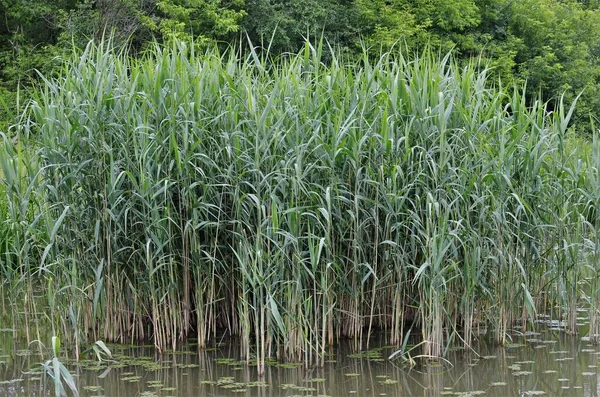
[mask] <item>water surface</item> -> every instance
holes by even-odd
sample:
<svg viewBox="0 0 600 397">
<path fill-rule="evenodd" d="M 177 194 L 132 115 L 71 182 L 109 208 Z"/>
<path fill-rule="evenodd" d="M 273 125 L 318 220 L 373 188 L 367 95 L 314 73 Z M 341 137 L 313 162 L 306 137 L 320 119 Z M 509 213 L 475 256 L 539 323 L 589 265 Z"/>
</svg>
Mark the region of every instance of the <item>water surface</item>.
<svg viewBox="0 0 600 397">
<path fill-rule="evenodd" d="M 540 395 L 563 396 L 598 396 L 600 388 L 599 367 L 600 346 L 592 345 L 582 334 L 573 336 L 553 329 L 556 324 L 548 323 L 550 327 L 540 324 L 541 333 L 512 333 L 513 343 L 501 349 L 480 341 L 475 347 L 480 356 L 459 351 L 451 352 L 448 359 L 452 364 L 431 365 L 408 368 L 386 358 L 395 350 L 384 347 L 357 354 L 345 343 L 331 351 L 324 368 L 305 368 L 300 364 L 281 364 L 271 361 L 264 377 L 258 376 L 255 368 L 249 367 L 238 361 L 239 350 L 234 341 L 226 341 L 217 348 L 199 351 L 193 345 L 183 346 L 175 352 L 159 354 L 152 347 L 112 346 L 114 362 L 100 362 L 92 357 L 78 362 L 66 361 L 66 365 L 76 378 L 80 396 L 206 396 L 210 397 L 223 396 L 401 396 L 521 396 Z M 49 378 L 42 375 L 40 362 L 50 357 L 41 357 L 36 344 L 28 346 L 14 341 L 12 332 L 3 329 L 0 333 L 0 396 L 51 396 L 54 390 Z"/>
</svg>

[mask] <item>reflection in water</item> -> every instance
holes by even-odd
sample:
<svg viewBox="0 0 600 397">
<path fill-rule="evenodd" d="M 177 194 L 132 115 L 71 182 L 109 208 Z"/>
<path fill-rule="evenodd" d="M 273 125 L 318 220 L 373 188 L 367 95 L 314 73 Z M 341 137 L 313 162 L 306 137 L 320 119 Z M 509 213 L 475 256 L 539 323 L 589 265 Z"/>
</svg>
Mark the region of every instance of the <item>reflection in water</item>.
<svg viewBox="0 0 600 397">
<path fill-rule="evenodd" d="M 353 354 L 347 346 L 341 346 L 332 353 L 324 368 L 304 368 L 300 365 L 282 365 L 272 362 L 264 377 L 258 377 L 255 369 L 237 361 L 240 348 L 231 342 L 216 349 L 197 351 L 190 345 L 175 353 L 159 354 L 150 347 L 134 347 L 112 346 L 115 362 L 101 364 L 95 360 L 83 360 L 78 363 L 68 361 L 67 366 L 75 376 L 82 396 L 253 396 L 264 397 L 287 396 L 391 396 L 419 396 L 428 397 L 446 395 L 463 396 L 526 396 L 535 395 L 568 396 L 598 396 L 600 380 L 598 376 L 598 359 L 600 348 L 589 344 L 584 338 L 549 331 L 542 334 L 513 335 L 513 344 L 501 349 L 484 344 L 476 346 L 480 356 L 459 351 L 451 353 L 449 359 L 454 365 L 429 365 L 411 369 L 402 367 L 385 359 L 394 350 L 385 348 L 362 354 Z M 50 396 L 54 390 L 41 373 L 41 357 L 36 346 L 18 346 L 13 342 L 12 333 L 0 332 L 0 396 Z"/>
</svg>

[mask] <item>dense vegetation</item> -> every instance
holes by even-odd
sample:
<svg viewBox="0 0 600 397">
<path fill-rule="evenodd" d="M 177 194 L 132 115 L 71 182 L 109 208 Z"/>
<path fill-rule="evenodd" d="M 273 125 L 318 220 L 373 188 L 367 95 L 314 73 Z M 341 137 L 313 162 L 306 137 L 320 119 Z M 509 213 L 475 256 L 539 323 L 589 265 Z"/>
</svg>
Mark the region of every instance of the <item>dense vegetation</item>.
<svg viewBox="0 0 600 397">
<path fill-rule="evenodd" d="M 410 335 L 420 335 L 424 356 L 442 356 L 451 345 L 472 345 L 475 325 L 485 326 L 496 341 L 504 344 L 508 327 L 520 322 L 525 327 L 538 310 L 558 310 L 574 331 L 580 282 L 588 283 L 592 335 L 597 334 L 599 262 L 600 151 L 580 159 L 567 145 L 567 130 L 573 109 L 557 101 L 552 112 L 542 101 L 528 102 L 524 89 L 507 89 L 488 81 L 488 70 L 475 60 L 463 64 L 450 55 L 440 57 L 426 51 L 408 60 L 398 52 L 352 58 L 305 43 L 299 54 L 274 57 L 252 50 L 202 51 L 181 41 L 165 46 L 154 45 L 136 59 L 106 43 L 88 45 L 83 54 L 76 54 L 39 89 L 10 136 L 3 134 L 2 183 L 7 199 L 0 202 L 2 249 L 0 271 L 12 305 L 28 315 L 15 317 L 16 324 L 46 314 L 56 332 L 75 346 L 88 339 L 126 342 L 147 339 L 163 350 L 192 335 L 204 347 L 222 330 L 240 337 L 243 355 L 263 370 L 265 356 L 322 363 L 325 347 L 342 337 L 354 338 L 359 348 L 368 346 L 374 329 L 387 329 L 390 342 L 401 346 Z M 34 296 L 43 297 L 48 309 L 40 309 Z"/>
<path fill-rule="evenodd" d="M 106 32 L 112 31 L 118 41 L 131 40 L 133 54 L 150 47 L 153 39 L 167 41 L 174 36 L 184 40 L 194 39 L 199 49 L 216 42 L 224 48 L 248 34 L 254 44 L 263 43 L 272 53 L 297 52 L 303 45 L 305 37 L 323 37 L 334 46 L 338 46 L 352 56 L 360 56 L 362 43 L 386 50 L 398 42 L 408 48 L 408 53 L 427 44 L 446 52 L 453 47 L 459 60 L 481 55 L 493 68 L 491 72 L 494 82 L 500 77 L 506 87 L 527 80 L 532 101 L 540 94 L 543 100 L 555 103 L 564 92 L 569 102 L 585 89 L 573 120 L 580 131 L 587 132 L 589 118 L 600 113 L 599 85 L 600 13 L 598 0 L 554 0 L 432 0 L 154 0 L 4 0 L 0 4 L 0 98 L 5 106 L 0 121 L 2 128 L 11 123 L 6 119 L 15 115 L 17 86 L 19 82 L 26 88 L 38 77 L 35 68 L 47 75 L 57 68 L 60 58 L 71 52 L 73 42 L 83 49 L 89 38 L 100 38 Z"/>
</svg>

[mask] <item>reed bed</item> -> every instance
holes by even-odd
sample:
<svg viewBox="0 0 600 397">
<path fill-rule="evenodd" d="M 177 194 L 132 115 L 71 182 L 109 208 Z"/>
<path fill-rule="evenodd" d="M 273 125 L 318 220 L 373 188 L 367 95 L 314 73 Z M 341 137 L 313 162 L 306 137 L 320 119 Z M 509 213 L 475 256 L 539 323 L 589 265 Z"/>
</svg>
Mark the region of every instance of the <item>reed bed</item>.
<svg viewBox="0 0 600 397">
<path fill-rule="evenodd" d="M 322 47 L 306 43 L 303 52 L 273 59 L 250 48 L 241 57 L 236 50 L 198 53 L 183 43 L 155 47 L 136 60 L 106 43 L 92 44 L 67 62 L 60 77 L 46 80 L 14 129 L 18 142 L 4 136 L 3 183 L 7 199 L 0 202 L 0 212 L 6 216 L 0 230 L 12 236 L 3 240 L 1 268 L 12 301 L 29 314 L 36 312 L 30 296 L 45 297 L 54 329 L 77 346 L 87 340 L 130 342 L 150 340 L 160 349 L 176 348 L 179 342 L 193 337 L 204 348 L 222 332 L 240 337 L 242 354 L 263 372 L 266 357 L 323 365 L 326 347 L 342 338 L 354 338 L 356 349 L 366 349 L 375 330 L 385 330 L 390 343 L 402 346 L 409 336 L 419 335 L 423 357 L 442 357 L 452 345 L 472 346 L 476 328 L 486 327 L 498 343 L 506 343 L 507 330 L 516 324 L 526 327 L 540 310 L 554 309 L 568 317 L 573 328 L 580 280 L 593 280 L 592 314 L 598 305 L 600 154 L 595 140 L 593 157 L 579 159 L 564 148 L 572 108 L 560 104 L 552 113 L 541 102 L 527 103 L 524 90 L 503 88 L 488 81 L 487 70 L 475 60 L 462 66 L 449 54 L 441 57 L 426 51 L 409 59 L 395 52 L 351 61 L 334 56 L 324 62 Z"/>
</svg>

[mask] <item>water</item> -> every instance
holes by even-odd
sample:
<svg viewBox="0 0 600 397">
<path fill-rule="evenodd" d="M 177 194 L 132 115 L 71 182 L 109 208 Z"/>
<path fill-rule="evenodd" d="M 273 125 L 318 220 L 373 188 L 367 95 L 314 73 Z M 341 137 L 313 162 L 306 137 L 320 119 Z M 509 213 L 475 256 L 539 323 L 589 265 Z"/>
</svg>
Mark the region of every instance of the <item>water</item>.
<svg viewBox="0 0 600 397">
<path fill-rule="evenodd" d="M 382 348 L 355 355 L 348 346 L 343 345 L 332 351 L 324 368 L 305 369 L 301 366 L 270 363 L 264 377 L 259 377 L 255 368 L 245 366 L 237 362 L 238 350 L 233 340 L 218 348 L 198 352 L 193 346 L 185 346 L 175 353 L 158 354 L 152 347 L 111 346 L 114 362 L 100 362 L 92 357 L 78 363 L 69 361 L 65 363 L 76 379 L 81 396 L 206 396 L 210 397 L 223 396 L 370 396 L 518 396 L 540 395 L 559 396 L 598 396 L 600 389 L 600 346 L 593 346 L 583 336 L 573 336 L 541 326 L 542 334 L 513 335 L 513 344 L 503 348 L 497 348 L 485 343 L 479 343 L 477 350 L 484 358 L 458 351 L 450 353 L 448 360 L 454 365 L 444 364 L 407 368 L 386 359 L 393 349 Z M 54 391 L 52 382 L 40 372 L 42 359 L 36 345 L 29 346 L 14 343 L 11 332 L 3 329 L 0 333 L 0 396 L 51 396 Z"/>
</svg>

